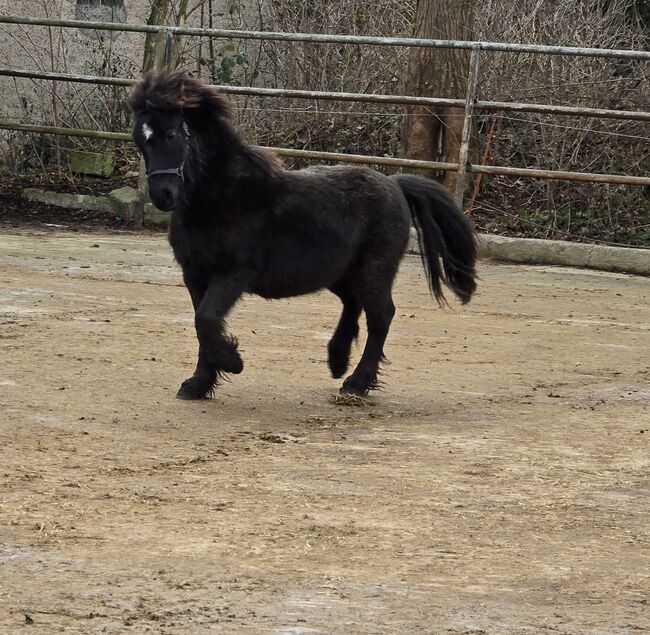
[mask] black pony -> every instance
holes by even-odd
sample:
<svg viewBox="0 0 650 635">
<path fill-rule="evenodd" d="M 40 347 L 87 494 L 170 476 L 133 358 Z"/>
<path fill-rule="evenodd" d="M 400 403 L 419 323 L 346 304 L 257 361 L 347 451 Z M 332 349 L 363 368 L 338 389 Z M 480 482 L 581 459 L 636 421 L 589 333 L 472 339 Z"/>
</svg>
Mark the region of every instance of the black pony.
<svg viewBox="0 0 650 635">
<path fill-rule="evenodd" d="M 274 155 L 245 144 L 231 125 L 228 101 L 213 88 L 182 73 L 150 75 L 136 85 L 130 97 L 134 116 L 133 138 L 145 158 L 151 199 L 160 210 L 172 210 L 169 239 L 193 302 L 199 349 L 195 374 L 183 382 L 177 396 L 183 399 L 208 398 L 222 373 L 241 373 L 243 366 L 235 338 L 225 334 L 224 318 L 243 293 L 254 293 L 266 298 L 280 298 L 310 293 L 326 287 L 343 301 L 342 315 L 328 346 L 328 363 L 333 377 L 340 378 L 347 371 L 352 341 L 357 337 L 360 312 L 365 310 L 368 334 L 362 357 L 354 372 L 344 381 L 341 392 L 362 395 L 377 387 L 378 368 L 383 356 L 383 347 L 395 310 L 390 291 L 407 244 L 411 220 L 417 229 L 423 261 L 432 293 L 443 304 L 442 281 L 466 304 L 475 290 L 476 243 L 472 227 L 442 187 L 428 180 L 406 175 L 388 177 L 364 167 L 313 167 L 297 171 L 285 170 Z"/>
</svg>

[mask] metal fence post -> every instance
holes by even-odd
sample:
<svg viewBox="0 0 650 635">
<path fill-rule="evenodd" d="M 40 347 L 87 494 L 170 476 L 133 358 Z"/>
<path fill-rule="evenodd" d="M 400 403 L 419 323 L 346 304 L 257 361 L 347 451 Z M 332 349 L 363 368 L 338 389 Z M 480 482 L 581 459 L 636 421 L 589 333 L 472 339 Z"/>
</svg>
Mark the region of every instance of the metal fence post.
<svg viewBox="0 0 650 635">
<path fill-rule="evenodd" d="M 468 82 L 464 115 L 464 121 L 458 159 L 458 167 L 456 183 L 455 199 L 459 207 L 463 210 L 463 202 L 467 169 L 467 164 L 472 124 L 472 120 L 480 62 L 480 46 L 477 46 L 472 49 L 469 66 Z"/>
<path fill-rule="evenodd" d="M 172 70 L 173 33 L 169 30 L 162 30 L 157 33 L 156 37 L 155 52 L 153 64 L 153 70 L 157 72 Z"/>
</svg>

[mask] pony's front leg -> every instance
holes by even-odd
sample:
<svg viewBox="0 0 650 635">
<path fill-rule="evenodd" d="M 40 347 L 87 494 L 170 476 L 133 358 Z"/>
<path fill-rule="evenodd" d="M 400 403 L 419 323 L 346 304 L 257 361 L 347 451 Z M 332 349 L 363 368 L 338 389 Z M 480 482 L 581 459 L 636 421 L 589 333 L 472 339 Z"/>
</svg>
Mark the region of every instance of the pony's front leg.
<svg viewBox="0 0 650 635">
<path fill-rule="evenodd" d="M 194 375 L 183 382 L 176 396 L 181 399 L 204 399 L 210 396 L 219 377 L 222 373 L 228 372 L 237 374 L 243 370 L 243 363 L 237 349 L 237 340 L 224 334 L 224 319 L 230 309 L 241 295 L 244 287 L 237 278 L 215 276 L 205 285 L 193 284 L 186 279 L 186 284 L 190 292 L 195 309 L 195 324 L 199 346 L 198 360 Z"/>
<path fill-rule="evenodd" d="M 217 374 L 215 368 L 209 363 L 205 354 L 199 345 L 198 360 L 194 374 L 183 382 L 177 394 L 177 398 L 189 400 L 206 398 L 210 395 L 217 380 Z M 191 298 L 195 315 L 200 305 L 208 286 L 208 280 L 201 276 L 192 275 L 188 272 L 184 271 L 183 278 Z"/>
</svg>

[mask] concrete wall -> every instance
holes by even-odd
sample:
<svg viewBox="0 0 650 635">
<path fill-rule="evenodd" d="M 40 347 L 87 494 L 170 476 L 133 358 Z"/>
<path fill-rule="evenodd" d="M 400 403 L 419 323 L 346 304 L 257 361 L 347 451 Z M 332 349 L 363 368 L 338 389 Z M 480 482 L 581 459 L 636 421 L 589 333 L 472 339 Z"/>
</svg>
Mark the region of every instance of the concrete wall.
<svg viewBox="0 0 650 635">
<path fill-rule="evenodd" d="M 0 65 L 14 68 L 115 76 L 137 77 L 141 72 L 145 34 L 51 28 L 40 26 L 0 25 Z M 0 77 L 0 117 L 14 121 L 52 123 L 56 119 L 61 125 L 81 127 L 85 125 L 107 129 L 107 125 L 115 116 L 116 104 L 106 102 L 107 90 L 90 85 L 59 83 L 55 86 L 51 82 Z M 0 0 L 0 14 L 72 19 L 102 19 L 146 24 L 151 5 L 149 0 L 102 0 L 102 6 L 97 6 L 98 0 Z M 215 16 L 216 26 L 232 26 L 233 19 L 224 8 L 228 0 L 215 0 L 213 4 L 215 13 L 225 13 L 222 17 Z M 196 11 L 188 21 L 188 26 L 200 26 L 200 11 Z"/>
<path fill-rule="evenodd" d="M 0 64 L 14 68 L 95 74 L 130 74 L 141 66 L 143 37 L 138 34 L 119 33 L 113 38 L 99 38 L 97 32 L 36 26 L 0 25 Z M 92 86 L 60 84 L 2 77 L 0 83 L 3 98 L 0 103 L 0 116 L 12 120 L 51 123 L 55 117 L 65 126 L 97 118 L 106 120 L 108 115 L 94 99 L 102 91 Z M 6 14 L 73 19 L 81 17 L 80 10 L 86 6 L 73 0 L 46 0 L 16 1 L 0 0 L 0 12 Z M 124 10 L 117 12 L 130 21 L 140 21 L 146 18 L 147 1 L 131 2 L 126 0 Z"/>
</svg>

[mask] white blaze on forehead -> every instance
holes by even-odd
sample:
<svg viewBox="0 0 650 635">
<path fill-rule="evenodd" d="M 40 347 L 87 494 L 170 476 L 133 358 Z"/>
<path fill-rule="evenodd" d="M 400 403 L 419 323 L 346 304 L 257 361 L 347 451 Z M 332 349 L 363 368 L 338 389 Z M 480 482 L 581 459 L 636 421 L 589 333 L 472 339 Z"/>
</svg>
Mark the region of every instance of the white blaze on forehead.
<svg viewBox="0 0 650 635">
<path fill-rule="evenodd" d="M 146 141 L 147 141 L 152 137 L 153 133 L 153 131 L 151 127 L 146 123 L 145 122 L 142 126 L 142 132 Z"/>
</svg>

